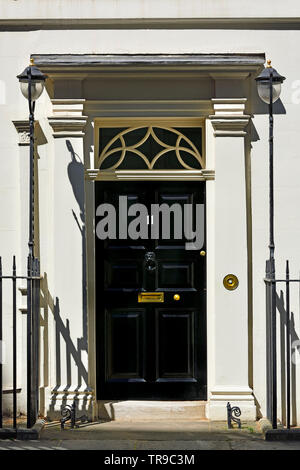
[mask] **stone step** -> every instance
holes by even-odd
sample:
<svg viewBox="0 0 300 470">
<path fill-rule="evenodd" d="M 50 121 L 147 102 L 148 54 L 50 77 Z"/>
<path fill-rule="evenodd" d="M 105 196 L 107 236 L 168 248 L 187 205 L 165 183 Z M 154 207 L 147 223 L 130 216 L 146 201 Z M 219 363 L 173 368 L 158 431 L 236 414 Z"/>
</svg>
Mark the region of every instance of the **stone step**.
<svg viewBox="0 0 300 470">
<path fill-rule="evenodd" d="M 124 421 L 128 422 L 133 421 L 156 421 L 164 419 L 171 420 L 206 420 L 206 406 L 207 402 L 203 401 L 130 401 L 108 402 L 98 401 L 98 415 L 100 419 L 119 421 Z"/>
</svg>

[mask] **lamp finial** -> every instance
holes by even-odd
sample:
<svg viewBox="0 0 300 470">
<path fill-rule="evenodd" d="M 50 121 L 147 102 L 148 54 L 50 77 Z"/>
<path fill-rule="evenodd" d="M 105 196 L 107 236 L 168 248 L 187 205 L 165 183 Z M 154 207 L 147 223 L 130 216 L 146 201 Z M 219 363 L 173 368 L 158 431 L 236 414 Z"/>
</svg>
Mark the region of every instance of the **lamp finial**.
<svg viewBox="0 0 300 470">
<path fill-rule="evenodd" d="M 34 66 L 35 65 L 34 62 L 34 58 L 30 58 L 30 66 Z"/>
<path fill-rule="evenodd" d="M 271 60 L 269 60 L 271 59 L 267 60 L 267 67 L 269 68 L 273 67 L 271 65 Z"/>
</svg>

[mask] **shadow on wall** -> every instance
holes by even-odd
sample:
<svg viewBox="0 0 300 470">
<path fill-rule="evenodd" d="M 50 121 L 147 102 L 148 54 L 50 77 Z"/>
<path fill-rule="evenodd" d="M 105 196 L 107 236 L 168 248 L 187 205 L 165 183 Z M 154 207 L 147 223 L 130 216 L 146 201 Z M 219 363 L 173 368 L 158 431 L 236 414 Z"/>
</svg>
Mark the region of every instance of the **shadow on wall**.
<svg viewBox="0 0 300 470">
<path fill-rule="evenodd" d="M 52 314 L 55 323 L 56 365 L 56 385 L 53 390 L 53 399 L 50 406 L 50 411 L 54 411 L 56 401 L 55 394 L 61 385 L 61 343 L 65 348 L 65 354 L 67 383 L 64 389 L 66 395 L 62 395 L 61 405 L 66 404 L 67 399 L 67 393 L 71 385 L 71 361 L 73 360 L 76 365 L 78 373 L 77 387 L 72 389 L 72 394 L 76 395 L 83 383 L 88 384 L 88 373 L 81 357 L 82 348 L 80 347 L 82 338 L 78 338 L 77 345 L 74 344 L 70 335 L 69 320 L 64 323 L 60 315 L 59 299 L 57 298 L 54 300 L 49 291 L 48 287 L 47 274 L 44 273 L 41 286 L 41 307 L 44 312 L 44 318 L 41 318 L 41 325 L 43 333 L 41 347 L 43 348 L 44 368 L 44 379 L 43 381 L 45 389 L 48 385 L 49 369 L 49 333 L 48 331 L 49 309 Z M 41 409 L 46 409 L 47 405 L 45 402 L 46 397 L 41 387 Z M 84 402 L 81 407 L 84 411 Z M 87 408 L 85 411 L 89 411 Z"/>
<path fill-rule="evenodd" d="M 74 211 L 72 209 L 72 213 L 78 228 L 81 234 L 82 244 L 82 293 L 83 335 L 80 347 L 87 352 L 87 301 L 86 278 L 86 231 L 85 222 L 84 199 L 84 166 L 80 158 L 75 152 L 70 141 L 66 139 L 66 145 L 71 155 L 71 161 L 68 166 L 68 175 L 76 201 L 80 210 L 80 222 L 78 219 Z"/>
<path fill-rule="evenodd" d="M 285 301 L 285 293 L 281 290 L 279 296 L 277 293 L 276 301 L 276 305 L 280 320 L 279 331 L 278 359 L 280 367 L 280 372 L 278 378 L 280 382 L 281 400 L 281 414 L 280 419 L 283 424 L 286 425 L 286 368 L 287 364 L 286 357 L 286 335 L 287 315 Z M 296 367 L 300 358 L 300 340 L 295 328 L 295 315 L 291 310 L 290 317 L 291 359 L 291 373 L 290 377 L 291 383 L 291 425 L 297 425 L 297 388 Z"/>
<path fill-rule="evenodd" d="M 70 322 L 67 318 L 65 322 L 61 319 L 59 297 L 54 299 L 49 291 L 48 286 L 47 274 L 45 272 L 41 285 L 41 304 L 44 314 L 41 318 L 42 335 L 41 346 L 43 350 L 44 366 L 44 377 L 40 379 L 44 385 L 41 389 L 41 410 L 46 410 L 47 408 L 45 389 L 49 386 L 48 380 L 49 374 L 49 335 L 48 331 L 49 319 L 49 309 L 52 314 L 55 324 L 55 359 L 56 385 L 52 391 L 52 401 L 50 407 L 50 412 L 54 411 L 56 402 L 56 392 L 60 390 L 60 405 L 66 404 L 68 396 L 68 392 L 75 396 L 84 390 L 88 388 L 88 372 L 82 360 L 82 352 L 88 350 L 87 339 L 87 306 L 86 283 L 85 219 L 84 214 L 84 167 L 78 156 L 74 151 L 71 142 L 67 140 L 66 145 L 72 157 L 67 169 L 69 179 L 75 199 L 79 207 L 80 215 L 80 221 L 73 210 L 72 211 L 76 228 L 80 230 L 82 242 L 82 320 L 83 328 L 82 337 L 77 338 L 77 344 L 74 344 L 70 332 Z M 80 405 L 81 410 L 88 412 L 89 405 L 83 396 Z M 73 377 L 71 367 L 72 361 L 76 364 L 77 372 L 77 378 Z M 62 368 L 65 372 L 66 382 L 62 383 Z M 65 367 L 62 367 L 62 360 L 65 360 Z M 65 347 L 64 353 L 60 350 Z"/>
</svg>

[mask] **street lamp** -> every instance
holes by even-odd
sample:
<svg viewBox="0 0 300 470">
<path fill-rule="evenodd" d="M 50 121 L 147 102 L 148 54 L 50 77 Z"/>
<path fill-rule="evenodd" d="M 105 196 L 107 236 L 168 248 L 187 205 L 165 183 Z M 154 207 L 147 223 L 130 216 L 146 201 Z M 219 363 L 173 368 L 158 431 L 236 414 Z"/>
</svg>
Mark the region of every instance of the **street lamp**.
<svg viewBox="0 0 300 470">
<path fill-rule="evenodd" d="M 273 103 L 278 100 L 281 92 L 281 85 L 286 78 L 282 76 L 271 66 L 271 61 L 268 59 L 267 66 L 256 79 L 258 95 L 260 96 L 261 100 L 269 105 L 269 259 L 266 268 L 266 281 L 270 283 L 271 288 L 270 299 L 270 310 L 271 314 L 270 323 L 270 339 L 272 367 L 272 396 L 270 405 L 271 409 L 272 425 L 275 430 L 277 427 L 277 371 L 276 348 L 276 294 L 275 265 L 274 252 L 275 248 L 274 239 L 274 180 L 273 157 Z"/>
<path fill-rule="evenodd" d="M 19 79 L 21 91 L 24 96 L 28 101 L 29 109 L 30 156 L 29 173 L 29 242 L 28 240 L 29 251 L 27 273 L 27 427 L 29 428 L 34 424 L 38 411 L 38 345 L 39 331 L 38 333 L 39 321 L 39 264 L 38 259 L 34 258 L 34 118 L 35 102 L 42 93 L 44 88 L 46 77 L 34 64 L 33 59 L 30 59 L 30 64 L 17 78 Z"/>
<path fill-rule="evenodd" d="M 16 77 L 19 79 L 21 91 L 24 97 L 28 100 L 29 110 L 29 121 L 30 143 L 30 167 L 29 174 L 30 172 L 29 197 L 29 240 L 28 244 L 29 248 L 29 254 L 32 259 L 33 255 L 33 248 L 34 244 L 33 227 L 34 199 L 34 116 L 35 102 L 40 96 L 42 94 L 47 76 L 42 73 L 34 64 L 34 60 L 30 58 L 30 65 L 24 69 L 24 71 Z"/>
</svg>

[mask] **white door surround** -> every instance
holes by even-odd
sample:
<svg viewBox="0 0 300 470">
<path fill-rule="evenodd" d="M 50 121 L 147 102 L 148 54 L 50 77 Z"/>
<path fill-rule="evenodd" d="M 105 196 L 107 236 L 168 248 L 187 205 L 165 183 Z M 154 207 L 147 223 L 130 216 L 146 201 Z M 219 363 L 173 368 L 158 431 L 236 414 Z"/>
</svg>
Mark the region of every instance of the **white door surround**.
<svg viewBox="0 0 300 470">
<path fill-rule="evenodd" d="M 249 366 L 248 347 L 248 280 L 247 199 L 245 160 L 245 144 L 250 118 L 249 112 L 247 79 L 260 70 L 264 62 L 264 54 L 217 54 L 205 55 L 157 56 L 110 56 L 70 55 L 66 56 L 34 55 L 36 65 L 53 80 L 52 100 L 53 112 L 48 121 L 53 130 L 55 158 L 59 159 L 67 138 L 84 163 L 85 171 L 85 222 L 86 230 L 88 353 L 85 365 L 88 373 L 87 383 L 78 388 L 77 378 L 75 373 L 71 385 L 58 387 L 51 382 L 52 410 L 58 412 L 62 399 L 72 400 L 74 395 L 83 400 L 85 410 L 89 409 L 93 417 L 97 417 L 96 388 L 95 300 L 94 255 L 94 180 L 98 170 L 94 165 L 94 135 L 93 128 L 95 118 L 153 118 L 169 117 L 173 119 L 188 118 L 200 118 L 205 120 L 205 147 L 206 169 L 194 179 L 206 179 L 207 197 L 207 319 L 208 391 L 207 418 L 214 420 L 226 420 L 226 405 L 228 401 L 241 407 L 243 419 L 254 420 L 256 416 L 253 392 L 249 385 L 248 370 Z M 176 79 L 183 82 L 190 79 L 202 80 L 205 85 L 205 96 L 198 99 L 185 99 L 181 96 L 176 99 L 124 99 L 114 100 L 110 95 L 106 101 L 87 91 L 88 81 L 119 79 L 143 80 L 150 74 L 160 80 Z M 239 279 L 239 287 L 233 291 L 226 290 L 223 285 L 223 277 L 230 273 L 236 274 Z M 62 187 L 68 184 L 67 178 L 60 176 L 65 172 L 63 159 L 56 167 Z M 64 86 L 65 79 L 69 82 L 67 92 Z M 60 198 L 59 204 L 65 204 Z M 70 235 L 73 229 L 70 225 Z"/>
</svg>

